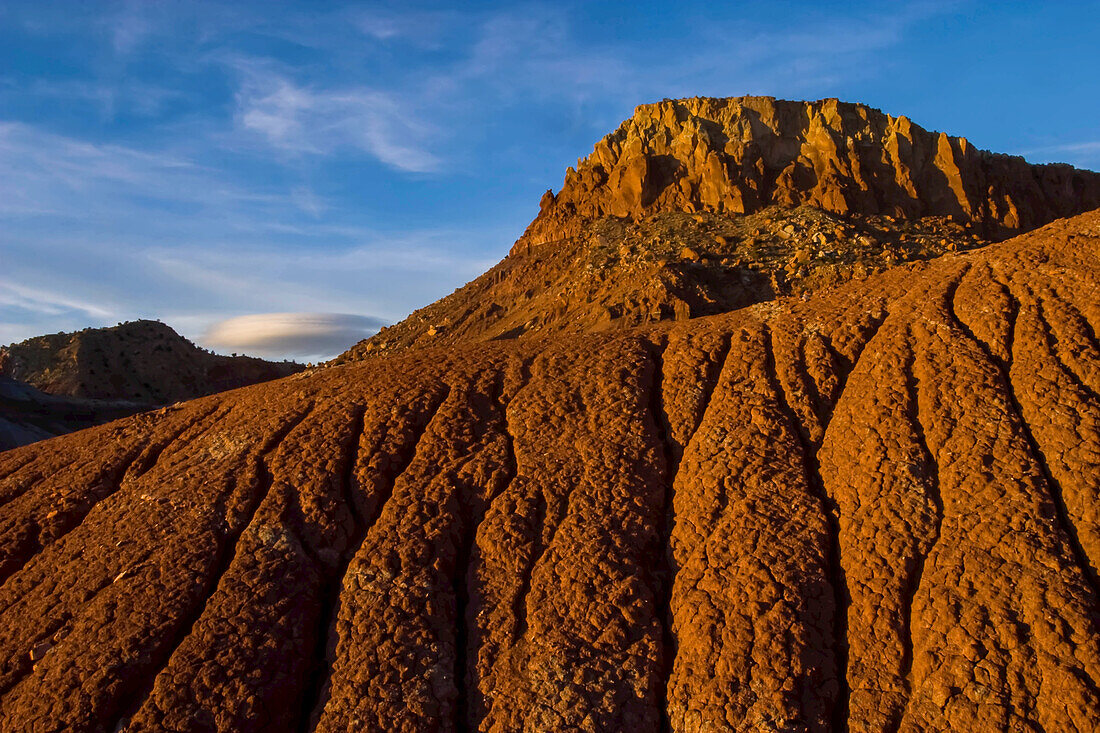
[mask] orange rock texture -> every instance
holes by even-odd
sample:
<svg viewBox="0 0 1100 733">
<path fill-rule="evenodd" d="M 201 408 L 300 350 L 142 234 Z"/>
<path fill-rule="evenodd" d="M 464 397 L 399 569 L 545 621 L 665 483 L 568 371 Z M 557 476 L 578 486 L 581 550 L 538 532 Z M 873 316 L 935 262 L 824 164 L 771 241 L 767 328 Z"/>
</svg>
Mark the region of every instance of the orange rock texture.
<svg viewBox="0 0 1100 733">
<path fill-rule="evenodd" d="M 766 97 L 672 99 L 637 107 L 633 116 L 595 146 L 593 153 L 568 170 L 561 191 L 543 196 L 541 213 L 516 247 L 532 246 L 578 234 L 585 219 L 603 216 L 634 217 L 659 211 L 702 211 L 739 214 L 756 211 L 772 203 L 788 207 L 806 203 L 834 213 L 884 214 L 912 219 L 927 216 L 949 216 L 974 225 L 989 237 L 1000 239 L 1061 217 L 1100 207 L 1100 174 L 1063 165 L 1030 165 L 1021 158 L 980 151 L 963 138 L 927 131 L 903 117 L 893 117 L 868 106 L 829 99 L 813 102 L 787 101 Z"/>
<path fill-rule="evenodd" d="M 766 303 L 724 315 L 621 332 L 424 350 L 303 373 L 0 454 L 0 729 L 102 731 L 584 730 L 679 731 L 1085 731 L 1100 719 L 1100 514 L 1100 297 L 1100 212 L 1093 212 L 990 247 L 900 267 L 809 300 Z"/>
</svg>

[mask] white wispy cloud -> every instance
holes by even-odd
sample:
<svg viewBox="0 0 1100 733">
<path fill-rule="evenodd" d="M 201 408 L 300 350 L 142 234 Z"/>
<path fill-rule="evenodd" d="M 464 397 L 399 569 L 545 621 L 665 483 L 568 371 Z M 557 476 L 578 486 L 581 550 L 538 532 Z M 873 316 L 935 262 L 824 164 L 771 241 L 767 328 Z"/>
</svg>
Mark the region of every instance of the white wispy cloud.
<svg viewBox="0 0 1100 733">
<path fill-rule="evenodd" d="M 1066 151 L 1092 153 L 1100 153 L 1100 141 L 1089 141 L 1057 146 L 1057 149 Z"/>
<path fill-rule="evenodd" d="M 147 39 L 152 33 L 155 27 L 153 19 L 147 14 L 147 3 L 124 3 L 120 11 L 110 16 L 105 28 L 111 39 L 114 50 L 118 53 L 126 54 L 132 51 Z"/>
<path fill-rule="evenodd" d="M 117 144 L 94 143 L 69 136 L 52 133 L 24 123 L 0 122 L 0 216 L 34 216 L 43 214 L 84 219 L 99 217 L 116 220 L 128 214 L 164 207 L 153 222 L 177 224 L 185 229 L 193 222 L 196 210 L 217 211 L 225 222 L 243 216 L 250 224 L 263 230 L 265 222 L 282 221 L 288 208 L 315 213 L 324 203 L 301 185 L 290 191 L 267 190 L 237 181 L 220 169 L 200 163 L 173 149 L 146 150 Z M 273 216 L 273 212 L 283 212 L 282 216 Z"/>
<path fill-rule="evenodd" d="M 402 171 L 421 173 L 434 171 L 440 167 L 440 160 L 428 147 L 436 128 L 420 117 L 399 94 L 362 87 L 324 89 L 298 85 L 288 78 L 250 63 L 239 63 L 244 78 L 237 96 L 237 118 L 241 127 L 260 135 L 273 147 L 295 154 L 332 154 L 348 148 L 361 150 L 389 166 Z"/>
<path fill-rule="evenodd" d="M 8 306 L 30 311 L 46 316 L 52 316 L 75 311 L 97 321 L 112 316 L 112 311 L 101 302 L 95 302 L 75 297 L 67 292 L 35 287 L 0 277 L 0 306 Z"/>
<path fill-rule="evenodd" d="M 83 191 L 101 195 L 127 188 L 149 195 L 159 191 L 174 198 L 179 195 L 178 178 L 195 170 L 192 163 L 169 154 L 149 153 L 122 146 L 93 144 L 79 139 L 50 133 L 24 123 L 0 122 L 0 193 L 0 211 L 8 213 L 32 212 L 63 213 L 63 201 Z"/>
<path fill-rule="evenodd" d="M 1092 169 L 1100 169 L 1100 140 L 1088 140 L 1034 147 L 1017 152 L 1031 162 L 1069 164 L 1079 168 Z"/>
<path fill-rule="evenodd" d="M 399 41 L 409 42 L 421 47 L 436 47 L 440 39 L 448 30 L 462 23 L 462 16 L 455 11 L 414 9 L 406 8 L 397 9 L 384 7 L 357 7 L 349 13 L 352 26 L 370 38 L 384 42 Z"/>
<path fill-rule="evenodd" d="M 1089 154 L 1100 153 L 1100 140 L 1096 141 L 1086 141 L 1063 144 L 1034 148 L 1028 151 L 1028 153 L 1074 153 Z"/>
</svg>

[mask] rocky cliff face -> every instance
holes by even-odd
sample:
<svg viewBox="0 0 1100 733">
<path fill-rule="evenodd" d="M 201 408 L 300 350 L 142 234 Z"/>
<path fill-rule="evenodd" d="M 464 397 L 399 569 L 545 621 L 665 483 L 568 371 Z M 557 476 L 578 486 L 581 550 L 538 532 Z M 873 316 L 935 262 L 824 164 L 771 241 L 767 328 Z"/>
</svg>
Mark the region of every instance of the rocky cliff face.
<svg viewBox="0 0 1100 733">
<path fill-rule="evenodd" d="M 725 315 L 619 333 L 423 350 L 326 369 L 203 399 L 0 454 L 0 730 L 202 731 L 472 730 L 1081 731 L 1100 720 L 1100 367 L 1100 213 L 1093 213 L 990 247 L 900 267 L 809 300 L 762 304 Z"/>
<path fill-rule="evenodd" d="M 1058 218 L 1100 207 L 1100 174 L 1061 165 L 1030 165 L 1021 158 L 995 154 L 974 148 L 966 139 L 925 130 L 904 117 L 894 117 L 867 106 L 830 99 L 816 102 L 781 101 L 770 97 L 743 97 L 726 99 L 693 98 L 642 105 L 618 129 L 597 143 L 592 153 L 568 171 L 558 195 L 548 192 L 541 202 L 541 212 L 516 247 L 528 247 L 577 235 L 591 219 L 605 216 L 638 217 L 661 211 L 751 213 L 772 204 L 789 207 L 805 204 L 839 214 L 887 215 L 912 219 L 928 216 L 947 216 L 971 226 L 988 238 L 1000 239 Z"/>
</svg>

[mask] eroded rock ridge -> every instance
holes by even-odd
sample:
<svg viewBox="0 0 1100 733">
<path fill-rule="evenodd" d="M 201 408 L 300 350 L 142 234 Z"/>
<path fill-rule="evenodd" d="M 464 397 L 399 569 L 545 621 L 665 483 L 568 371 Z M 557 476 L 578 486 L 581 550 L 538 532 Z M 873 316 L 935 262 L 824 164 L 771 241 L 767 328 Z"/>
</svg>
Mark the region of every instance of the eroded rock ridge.
<svg viewBox="0 0 1100 733">
<path fill-rule="evenodd" d="M 0 455 L 0 729 L 99 731 L 584 730 L 890 731 L 1091 730 L 1100 716 L 1100 340 L 1100 211 L 990 247 L 900 267 L 803 302 L 766 303 L 715 317 L 622 332 L 411 351 L 224 393 Z"/>
</svg>

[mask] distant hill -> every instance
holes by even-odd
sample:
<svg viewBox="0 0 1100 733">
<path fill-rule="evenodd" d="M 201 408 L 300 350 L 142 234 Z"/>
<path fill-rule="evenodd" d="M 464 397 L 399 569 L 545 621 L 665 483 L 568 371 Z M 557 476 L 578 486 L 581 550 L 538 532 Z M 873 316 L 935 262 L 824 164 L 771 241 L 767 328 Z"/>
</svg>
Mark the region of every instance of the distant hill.
<svg viewBox="0 0 1100 733">
<path fill-rule="evenodd" d="M 293 362 L 276 363 L 245 356 L 221 356 L 201 349 L 164 324 L 156 321 L 139 320 L 111 327 L 45 335 L 0 348 L 0 450 L 75 431 L 164 405 L 287 376 L 305 368 Z"/>
<path fill-rule="evenodd" d="M 111 400 L 130 400 L 147 404 L 166 404 L 282 377 L 301 371 L 304 366 L 291 362 L 276 363 L 245 356 L 222 356 L 203 350 L 160 321 L 137 320 L 111 327 L 39 336 L 0 349 L 0 373 L 52 395 Z"/>
</svg>

